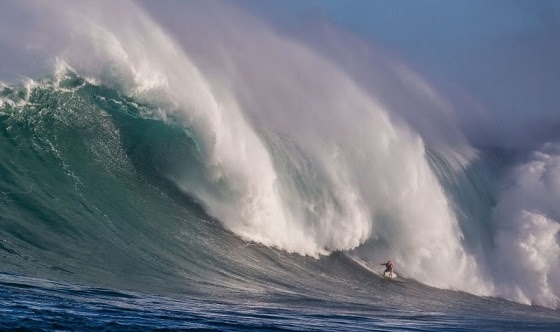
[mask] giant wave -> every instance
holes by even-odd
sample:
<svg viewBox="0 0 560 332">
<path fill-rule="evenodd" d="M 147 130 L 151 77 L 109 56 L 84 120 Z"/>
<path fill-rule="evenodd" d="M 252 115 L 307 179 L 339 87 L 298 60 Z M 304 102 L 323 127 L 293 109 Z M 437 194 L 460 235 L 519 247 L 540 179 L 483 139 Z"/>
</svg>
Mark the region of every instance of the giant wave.
<svg viewBox="0 0 560 332">
<path fill-rule="evenodd" d="M 7 271 L 42 277 L 94 283 L 111 287 L 197 294 L 274 290 L 322 297 L 351 275 L 332 276 L 332 266 L 349 264 L 339 254 L 344 251 L 374 264 L 391 256 L 402 275 L 426 285 L 557 308 L 560 294 L 559 236 L 560 162 L 557 143 L 552 142 L 522 154 L 510 150 L 471 145 L 466 138 L 452 141 L 425 136 L 427 132 L 407 114 L 392 112 L 391 103 L 367 89 L 330 58 L 324 57 L 314 49 L 265 28 L 258 22 L 232 23 L 230 40 L 217 41 L 233 53 L 224 59 L 219 46 L 211 59 L 189 54 L 136 6 L 119 4 L 131 15 L 118 26 L 104 12 L 71 10 L 58 12 L 62 26 L 78 36 L 56 61 L 54 73 L 42 79 L 3 85 L 0 93 L 1 147 L 4 158 L 1 165 L 2 253 Z M 417 100 L 419 87 L 429 92 L 428 104 L 446 105 L 422 78 L 400 63 L 386 78 L 401 83 L 404 95 Z M 266 49 L 260 57 L 244 36 L 252 27 L 252 42 Z M 298 277 L 301 273 L 318 275 L 318 281 Z"/>
</svg>

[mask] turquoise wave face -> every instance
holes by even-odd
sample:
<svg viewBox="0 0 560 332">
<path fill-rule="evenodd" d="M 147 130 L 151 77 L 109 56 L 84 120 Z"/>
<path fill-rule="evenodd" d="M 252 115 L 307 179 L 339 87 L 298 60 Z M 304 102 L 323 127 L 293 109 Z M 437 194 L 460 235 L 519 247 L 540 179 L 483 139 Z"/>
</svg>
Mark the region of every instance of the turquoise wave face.
<svg viewBox="0 0 560 332">
<path fill-rule="evenodd" d="M 0 251 L 3 257 L 4 270 L 50 278 L 93 282 L 115 287 L 170 288 L 185 284 L 182 278 L 207 280 L 209 270 L 205 266 L 219 257 L 220 249 L 208 244 L 208 238 L 236 243 L 236 238 L 227 233 L 205 214 L 199 205 L 175 187 L 166 177 L 178 164 L 185 169 L 197 167 L 197 146 L 185 130 L 162 122 L 141 117 L 140 113 L 150 106 L 141 105 L 111 89 L 91 84 L 70 71 L 60 80 L 54 77 L 16 87 L 6 87 L 1 91 L 0 126 L 0 151 L 4 157 L 0 163 L 0 211 L 2 218 Z"/>
<path fill-rule="evenodd" d="M 373 288 L 354 295 L 357 285 L 372 276 L 347 262 L 338 273 L 332 266 L 346 260 L 345 256 L 337 255 L 316 259 L 291 254 L 245 241 L 223 228 L 219 222 L 205 213 L 204 206 L 175 185 L 174 178 L 186 174 L 193 178 L 205 176 L 195 132 L 148 116 L 155 106 L 139 103 L 116 90 L 90 83 L 69 70 L 64 74 L 17 86 L 3 88 L 1 92 L 0 125 L 0 153 L 5 156 L 0 162 L 0 213 L 2 217 L 0 251 L 3 262 L 2 271 L 49 279 L 97 285 L 118 289 L 140 290 L 144 292 L 218 296 L 226 294 L 299 294 L 321 298 L 333 296 L 330 291 L 341 283 L 350 285 L 339 291 L 353 301 L 360 297 L 371 300 Z"/>
</svg>

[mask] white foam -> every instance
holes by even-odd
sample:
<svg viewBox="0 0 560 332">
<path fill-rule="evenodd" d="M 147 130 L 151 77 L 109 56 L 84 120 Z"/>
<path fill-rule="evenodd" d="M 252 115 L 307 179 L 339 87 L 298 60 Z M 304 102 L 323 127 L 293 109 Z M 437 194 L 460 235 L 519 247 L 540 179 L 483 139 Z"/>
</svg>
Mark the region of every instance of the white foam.
<svg viewBox="0 0 560 332">
<path fill-rule="evenodd" d="M 495 213 L 495 220 L 497 229 L 496 242 L 496 250 L 493 256 L 492 265 L 496 281 L 496 294 L 519 302 L 557 308 L 560 303 L 560 204 L 560 154 L 552 150 L 535 152 L 530 160 L 515 168 L 510 175 L 511 184 L 503 191 Z"/>
<path fill-rule="evenodd" d="M 203 43 L 208 37 L 217 47 L 214 55 L 203 53 L 198 58 L 210 68 L 213 73 L 222 70 L 246 113 L 250 114 L 253 121 L 264 127 L 289 135 L 313 162 L 299 166 L 326 177 L 319 180 L 303 179 L 310 193 L 303 194 L 279 182 L 283 193 L 282 202 L 290 201 L 290 216 L 296 220 L 288 224 L 304 233 L 304 237 L 292 238 L 294 242 L 303 239 L 319 250 L 342 250 L 356 247 L 373 238 L 361 252 L 368 251 L 383 258 L 392 257 L 401 269 L 417 279 L 435 286 L 462 289 L 481 294 L 488 294 L 488 284 L 480 278 L 476 261 L 462 246 L 462 236 L 455 217 L 442 189 L 427 163 L 422 139 L 410 130 L 394 121 L 389 115 L 390 110 L 356 84 L 348 75 L 326 58 L 297 42 L 269 30 L 258 22 L 237 13 L 217 11 L 201 15 L 197 12 L 187 19 L 192 26 L 201 25 L 197 31 L 202 31 Z M 466 163 L 476 155 L 469 149 L 472 154 L 459 154 L 459 162 Z M 280 228 L 275 237 L 289 236 L 292 230 Z M 401 91 L 401 98 L 407 98 L 407 91 Z M 197 38 L 192 37 L 188 42 L 197 44 Z M 445 107 L 438 98 L 439 107 Z"/>
<path fill-rule="evenodd" d="M 67 60 L 89 77 L 98 77 L 106 84 L 117 85 L 128 93 L 148 102 L 159 104 L 165 111 L 161 118 L 169 118 L 196 132 L 202 143 L 202 158 L 207 168 L 203 179 L 186 176 L 176 179 L 181 187 L 204 203 L 209 213 L 217 217 L 228 228 L 243 238 L 295 252 L 313 255 L 323 251 L 287 214 L 276 187 L 277 178 L 268 152 L 255 132 L 245 120 L 234 98 L 225 94 L 218 96 L 210 83 L 182 50 L 140 10 L 131 6 L 124 11 L 131 14 L 127 20 L 116 25 L 103 16 L 86 16 L 71 11 L 69 18 L 87 43 L 81 42 L 78 49 L 72 49 L 67 52 Z"/>
</svg>

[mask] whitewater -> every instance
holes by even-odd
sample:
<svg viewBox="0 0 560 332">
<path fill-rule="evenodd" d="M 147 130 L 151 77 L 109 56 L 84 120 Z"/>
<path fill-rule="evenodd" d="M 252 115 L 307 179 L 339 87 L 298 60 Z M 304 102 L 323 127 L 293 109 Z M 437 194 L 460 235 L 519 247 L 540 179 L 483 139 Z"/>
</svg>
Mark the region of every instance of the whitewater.
<svg viewBox="0 0 560 332">
<path fill-rule="evenodd" d="M 299 36 L 264 21 L 227 2 L 185 4 L 182 12 L 166 13 L 168 20 L 159 18 L 149 3 L 115 2 L 54 3 L 9 4 L 34 21 L 34 25 L 3 21 L 22 31 L 17 40 L 0 43 L 32 52 L 41 64 L 37 74 L 14 72 L 18 79 L 0 78 L 0 150 L 3 156 L 0 162 L 0 286 L 5 294 L 0 311 L 1 328 L 60 329 L 151 329 L 164 328 L 338 330 L 447 330 L 454 327 L 470 330 L 552 330 L 560 327 L 560 141 L 553 135 L 518 146 L 482 142 L 462 125 L 460 108 L 447 92 L 404 61 L 330 26 L 322 27 L 319 37 Z M 380 279 L 380 263 L 392 259 L 405 284 Z"/>
</svg>

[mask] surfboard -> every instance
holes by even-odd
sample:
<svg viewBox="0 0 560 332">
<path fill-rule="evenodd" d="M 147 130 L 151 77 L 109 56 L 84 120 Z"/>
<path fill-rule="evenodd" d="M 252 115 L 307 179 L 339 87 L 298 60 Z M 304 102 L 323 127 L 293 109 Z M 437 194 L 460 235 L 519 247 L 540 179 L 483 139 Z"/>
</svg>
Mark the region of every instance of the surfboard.
<svg viewBox="0 0 560 332">
<path fill-rule="evenodd" d="M 398 276 L 397 275 L 394 271 L 392 274 L 388 273 L 384 274 L 382 272 L 382 276 L 387 279 L 397 279 Z"/>
<path fill-rule="evenodd" d="M 384 279 L 393 282 L 404 283 L 407 281 L 403 279 L 398 277 L 398 275 L 394 272 L 393 271 L 392 276 L 389 274 L 385 274 L 385 276 L 382 272 L 381 275 Z"/>
</svg>

